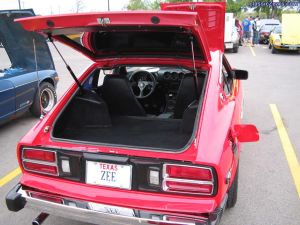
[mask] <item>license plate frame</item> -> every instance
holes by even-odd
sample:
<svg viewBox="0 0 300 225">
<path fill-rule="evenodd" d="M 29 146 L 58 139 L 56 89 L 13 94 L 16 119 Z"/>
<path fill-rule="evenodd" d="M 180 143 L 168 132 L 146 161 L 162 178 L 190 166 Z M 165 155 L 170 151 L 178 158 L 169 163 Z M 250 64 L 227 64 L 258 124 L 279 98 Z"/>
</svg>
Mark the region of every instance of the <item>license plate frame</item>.
<svg viewBox="0 0 300 225">
<path fill-rule="evenodd" d="M 297 50 L 297 46 L 289 46 L 289 50 Z"/>
<path fill-rule="evenodd" d="M 115 188 L 130 190 L 131 190 L 132 184 L 132 165 L 128 165 L 103 162 L 99 161 L 91 161 L 87 160 L 86 162 L 85 171 L 85 183 L 100 186 Z M 113 179 L 109 181 L 107 180 L 101 178 L 107 178 L 108 174 L 107 172 L 110 172 L 110 178 Z M 119 171 L 117 175 L 116 172 L 113 177 L 112 173 L 118 171 Z"/>
</svg>

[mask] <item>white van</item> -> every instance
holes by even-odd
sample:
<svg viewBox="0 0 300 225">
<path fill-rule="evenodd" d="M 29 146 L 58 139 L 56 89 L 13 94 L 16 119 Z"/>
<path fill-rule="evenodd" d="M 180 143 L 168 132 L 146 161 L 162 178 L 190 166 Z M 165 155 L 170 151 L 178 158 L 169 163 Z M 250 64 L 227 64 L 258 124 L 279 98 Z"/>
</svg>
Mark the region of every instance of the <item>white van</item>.
<svg viewBox="0 0 300 225">
<path fill-rule="evenodd" d="M 224 42 L 225 50 L 229 50 L 235 53 L 237 53 L 238 52 L 240 36 L 235 25 L 235 21 L 234 18 L 233 13 L 226 13 L 225 18 L 225 23 Z"/>
</svg>

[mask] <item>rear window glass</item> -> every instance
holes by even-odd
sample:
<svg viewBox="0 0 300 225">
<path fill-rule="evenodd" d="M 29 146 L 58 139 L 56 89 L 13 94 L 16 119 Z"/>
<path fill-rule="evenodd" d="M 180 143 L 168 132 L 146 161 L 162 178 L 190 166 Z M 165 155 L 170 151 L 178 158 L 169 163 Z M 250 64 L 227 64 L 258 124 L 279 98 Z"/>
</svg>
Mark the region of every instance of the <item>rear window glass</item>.
<svg viewBox="0 0 300 225">
<path fill-rule="evenodd" d="M 186 33 L 167 32 L 149 31 L 140 31 L 136 32 L 132 31 L 126 32 L 102 32 L 94 33 L 92 37 L 95 49 L 99 55 L 103 54 L 104 55 L 110 54 L 117 55 L 138 55 L 147 56 L 145 55 L 154 56 L 158 55 L 161 57 L 165 56 L 184 57 L 192 58 L 191 47 L 191 42 L 190 35 Z M 195 38 L 193 38 L 194 52 L 196 58 L 203 58 L 201 50 L 198 43 Z"/>
<path fill-rule="evenodd" d="M 3 72 L 5 68 L 6 69 L 11 67 L 11 62 L 4 47 L 3 46 L 2 42 L 0 40 L 0 58 L 1 56 L 0 65 L 0 72 Z"/>
</svg>

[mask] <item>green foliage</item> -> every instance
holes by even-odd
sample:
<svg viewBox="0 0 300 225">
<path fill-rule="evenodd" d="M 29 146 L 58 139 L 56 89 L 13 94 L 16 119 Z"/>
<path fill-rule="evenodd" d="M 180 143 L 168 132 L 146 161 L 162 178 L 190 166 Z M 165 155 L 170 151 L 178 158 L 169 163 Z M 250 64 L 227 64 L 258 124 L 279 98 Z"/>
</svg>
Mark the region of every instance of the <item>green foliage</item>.
<svg viewBox="0 0 300 225">
<path fill-rule="evenodd" d="M 160 9 L 160 3 L 166 2 L 168 3 L 185 2 L 192 2 L 192 0 L 130 0 L 128 6 L 127 4 L 127 9 L 130 10 L 136 10 L 143 9 L 141 10 L 152 9 Z"/>
<path fill-rule="evenodd" d="M 231 12 L 235 14 L 239 18 L 244 18 L 249 14 L 253 16 L 259 15 L 264 18 L 280 18 L 283 10 L 290 11 L 289 7 L 284 7 L 278 6 L 280 7 L 270 6 L 258 6 L 253 8 L 253 12 L 249 11 L 250 8 L 249 5 L 254 2 L 272 2 L 272 0 L 227 0 L 226 7 L 226 12 Z M 168 3 L 191 2 L 193 0 L 130 0 L 127 6 L 127 10 L 148 9 L 159 9 L 162 2 Z M 202 0 L 205 2 L 214 2 L 220 0 Z M 281 2 L 287 2 L 287 0 L 278 0 Z M 295 1 L 300 2 L 300 0 L 292 0 Z M 297 10 L 300 11 L 300 5 Z"/>
<path fill-rule="evenodd" d="M 127 4 L 127 9 L 129 10 L 148 9 L 148 6 L 146 2 L 142 0 L 130 0 L 128 6 Z"/>
</svg>

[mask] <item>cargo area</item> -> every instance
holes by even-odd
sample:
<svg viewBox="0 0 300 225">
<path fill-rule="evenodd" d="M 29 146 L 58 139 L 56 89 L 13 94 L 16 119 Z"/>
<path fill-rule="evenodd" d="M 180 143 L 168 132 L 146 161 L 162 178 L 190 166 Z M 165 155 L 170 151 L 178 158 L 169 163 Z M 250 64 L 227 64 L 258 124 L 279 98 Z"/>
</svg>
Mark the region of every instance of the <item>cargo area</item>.
<svg viewBox="0 0 300 225">
<path fill-rule="evenodd" d="M 195 97 L 195 85 L 193 76 L 190 74 L 179 73 L 173 72 L 173 77 L 168 77 L 171 73 L 161 69 L 162 72 L 151 72 L 156 76 L 157 84 L 155 90 L 149 97 L 142 99 L 136 98 L 131 84 L 132 80 L 114 74 L 105 76 L 103 84 L 99 85 L 100 72 L 96 70 L 86 82 L 96 85 L 88 88 L 82 92 L 78 91 L 77 93 L 61 113 L 54 126 L 52 137 L 58 139 L 68 141 L 97 143 L 102 145 L 125 146 L 140 148 L 159 149 L 166 151 L 178 151 L 184 148 L 190 141 L 194 130 L 194 126 L 200 100 Z M 199 74 L 199 92 L 203 90 L 205 74 Z M 146 79 L 142 74 L 138 74 L 137 77 L 143 77 L 140 79 Z M 128 72 L 127 76 L 130 78 L 133 72 Z M 175 77 L 176 74 L 180 75 L 180 78 Z M 154 105 L 151 109 L 151 104 Z"/>
</svg>

